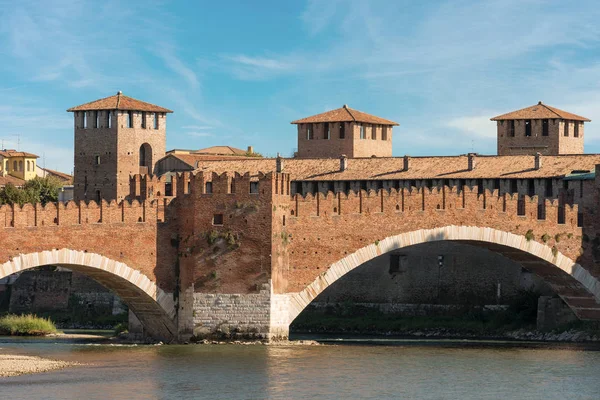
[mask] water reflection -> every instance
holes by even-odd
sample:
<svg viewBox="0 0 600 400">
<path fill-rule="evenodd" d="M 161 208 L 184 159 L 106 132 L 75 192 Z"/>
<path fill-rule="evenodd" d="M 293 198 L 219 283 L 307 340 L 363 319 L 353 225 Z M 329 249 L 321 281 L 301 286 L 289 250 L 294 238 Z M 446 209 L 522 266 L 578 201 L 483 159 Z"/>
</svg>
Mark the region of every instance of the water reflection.
<svg viewBox="0 0 600 400">
<path fill-rule="evenodd" d="M 296 346 L 282 347 L 260 346 L 191 346 L 129 347 L 90 346 L 38 343 L 25 344 L 3 343 L 1 352 L 15 352 L 41 355 L 89 364 L 83 367 L 42 374 L 0 380 L 3 398 L 96 399 L 104 398 L 121 399 L 139 398 L 150 399 L 329 399 L 352 398 L 378 399 L 393 398 L 429 399 L 597 399 L 600 392 L 600 352 L 572 350 L 479 347 L 475 348 L 410 345 L 384 346 Z"/>
</svg>

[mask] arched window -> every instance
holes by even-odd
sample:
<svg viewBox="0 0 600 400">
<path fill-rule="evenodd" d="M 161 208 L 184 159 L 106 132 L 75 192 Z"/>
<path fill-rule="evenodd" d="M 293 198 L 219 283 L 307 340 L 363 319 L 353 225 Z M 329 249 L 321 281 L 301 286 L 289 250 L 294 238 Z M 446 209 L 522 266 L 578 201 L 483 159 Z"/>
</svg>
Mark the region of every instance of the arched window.
<svg viewBox="0 0 600 400">
<path fill-rule="evenodd" d="M 139 153 L 139 166 L 142 167 L 147 167 L 148 170 L 148 174 L 152 172 L 152 150 L 151 146 L 147 143 L 145 143 L 140 146 Z"/>
<path fill-rule="evenodd" d="M 13 162 L 13 171 L 18 171 L 18 164 L 16 160 L 14 161 Z"/>
<path fill-rule="evenodd" d="M 23 161 L 19 161 L 19 171 L 23 171 Z"/>
<path fill-rule="evenodd" d="M 30 168 L 30 162 L 29 160 L 26 161 L 27 171 L 30 172 L 31 168 L 30 170 L 31 166 Z"/>
</svg>

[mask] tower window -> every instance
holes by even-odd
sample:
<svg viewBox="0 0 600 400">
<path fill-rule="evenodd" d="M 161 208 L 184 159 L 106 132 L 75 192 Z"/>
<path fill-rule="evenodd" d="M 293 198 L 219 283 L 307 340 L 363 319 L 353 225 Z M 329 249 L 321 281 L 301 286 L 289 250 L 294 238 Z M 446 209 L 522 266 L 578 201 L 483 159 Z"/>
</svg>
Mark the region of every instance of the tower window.
<svg viewBox="0 0 600 400">
<path fill-rule="evenodd" d="M 258 194 L 259 192 L 259 182 L 250 182 L 250 193 L 253 194 Z"/>
<path fill-rule="evenodd" d="M 307 124 L 306 132 L 307 134 L 307 140 L 313 140 L 314 138 L 313 124 Z"/>
<path fill-rule="evenodd" d="M 365 129 L 364 125 L 361 124 L 360 127 L 360 139 L 366 139 L 365 133 Z"/>
<path fill-rule="evenodd" d="M 211 194 L 213 193 L 213 189 L 212 182 L 206 182 L 205 185 L 205 194 Z"/>
<path fill-rule="evenodd" d="M 527 137 L 531 137 L 532 132 L 531 125 L 531 120 L 525 120 L 525 136 Z"/>
<path fill-rule="evenodd" d="M 574 124 L 574 137 L 579 137 L 579 124 L 581 124 L 577 121 L 575 121 Z"/>
<path fill-rule="evenodd" d="M 83 128 L 86 129 L 87 129 L 87 112 L 84 111 L 83 114 Z"/>
<path fill-rule="evenodd" d="M 533 179 L 528 179 L 527 182 L 528 196 L 530 196 L 531 197 L 535 195 L 535 180 Z"/>
<path fill-rule="evenodd" d="M 154 113 L 154 129 L 158 130 L 159 128 L 159 113 Z"/>
<path fill-rule="evenodd" d="M 547 119 L 543 119 L 545 120 L 542 120 L 542 136 L 548 136 L 549 134 L 549 122 Z"/>
<path fill-rule="evenodd" d="M 330 125 L 327 121 L 325 124 L 324 122 L 325 139 L 329 140 L 331 138 L 330 131 Z"/>
<path fill-rule="evenodd" d="M 101 163 L 100 155 L 96 155 L 95 158 L 95 165 L 100 165 Z"/>
<path fill-rule="evenodd" d="M 515 122 L 514 120 L 510 120 L 508 126 L 508 135 L 511 137 L 515 137 Z"/>
<path fill-rule="evenodd" d="M 569 121 L 565 120 L 564 123 L 564 136 L 567 137 L 569 136 Z"/>
<path fill-rule="evenodd" d="M 109 128 L 113 127 L 112 126 L 112 115 L 111 111 L 107 111 L 106 116 L 106 126 Z"/>
<path fill-rule="evenodd" d="M 146 116 L 147 118 L 146 112 L 142 112 L 141 115 L 141 127 L 145 129 L 146 127 Z"/>
<path fill-rule="evenodd" d="M 345 139 L 345 124 L 346 123 L 342 122 L 339 127 L 339 138 L 341 139 Z"/>
<path fill-rule="evenodd" d="M 127 114 L 127 128 L 133 128 L 133 113 L 132 111 L 128 111 Z"/>
<path fill-rule="evenodd" d="M 213 225 L 223 225 L 223 214 L 214 214 L 213 217 Z"/>
<path fill-rule="evenodd" d="M 98 111 L 94 111 L 94 128 L 99 128 L 100 124 L 99 117 L 100 112 Z"/>
<path fill-rule="evenodd" d="M 21 171 L 22 173 L 23 169 L 23 161 L 19 161 L 19 171 Z"/>
<path fill-rule="evenodd" d="M 382 128 L 382 140 L 387 141 L 387 131 L 388 127 L 385 125 L 383 125 Z"/>
<path fill-rule="evenodd" d="M 545 184 L 545 196 L 547 197 L 551 197 L 553 194 L 553 182 L 552 178 L 547 178 Z"/>
<path fill-rule="evenodd" d="M 372 124 L 374 125 L 371 126 L 372 132 L 371 136 L 372 140 L 376 140 L 377 136 L 376 138 L 376 125 Z"/>
<path fill-rule="evenodd" d="M 228 193 L 233 194 L 235 193 L 235 179 L 232 178 L 230 182 L 230 192 Z"/>
</svg>

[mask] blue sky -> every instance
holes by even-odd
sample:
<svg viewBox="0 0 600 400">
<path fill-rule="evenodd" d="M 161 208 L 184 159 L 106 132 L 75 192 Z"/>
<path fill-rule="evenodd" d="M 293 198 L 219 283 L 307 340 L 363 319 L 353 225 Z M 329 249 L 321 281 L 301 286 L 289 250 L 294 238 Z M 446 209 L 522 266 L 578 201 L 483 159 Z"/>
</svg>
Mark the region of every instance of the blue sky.
<svg viewBox="0 0 600 400">
<path fill-rule="evenodd" d="M 495 126 L 488 118 L 541 101 L 593 119 L 586 127 L 586 152 L 600 152 L 600 24 L 600 9 L 594 1 L 501 0 L 497 1 L 316 1 L 169 1 L 0 0 L 0 136 L 6 148 L 15 148 L 20 137 L 20 149 L 43 155 L 46 167 L 72 171 L 73 122 L 67 108 L 121 91 L 125 94 L 172 109 L 168 119 L 167 148 L 198 148 L 223 144 L 244 148 L 250 144 L 265 155 L 291 154 L 296 145 L 296 132 L 290 121 L 345 105 L 399 122 L 394 134 L 394 155 L 433 155 L 466 153 L 472 150 L 487 154 L 496 153 Z"/>
</svg>

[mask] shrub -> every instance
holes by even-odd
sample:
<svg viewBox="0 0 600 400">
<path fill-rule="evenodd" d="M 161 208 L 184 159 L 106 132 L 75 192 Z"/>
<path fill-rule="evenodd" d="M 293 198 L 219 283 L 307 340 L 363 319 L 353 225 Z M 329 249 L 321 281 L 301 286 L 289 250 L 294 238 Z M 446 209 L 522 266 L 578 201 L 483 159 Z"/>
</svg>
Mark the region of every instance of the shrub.
<svg viewBox="0 0 600 400">
<path fill-rule="evenodd" d="M 547 243 L 550 238 L 550 234 L 549 236 L 546 232 L 545 234 L 543 234 L 541 238 L 544 243 Z"/>
<path fill-rule="evenodd" d="M 118 323 L 114 328 L 114 335 L 117 336 L 121 334 L 127 334 L 128 332 L 128 323 Z"/>
<path fill-rule="evenodd" d="M 533 230 L 530 229 L 526 232 L 525 237 L 527 241 L 530 241 L 534 239 L 534 237 Z"/>
<path fill-rule="evenodd" d="M 31 314 L 26 315 L 7 315 L 0 318 L 0 335 L 27 336 L 42 336 L 58 332 L 54 323 L 49 319 L 41 318 Z"/>
</svg>

